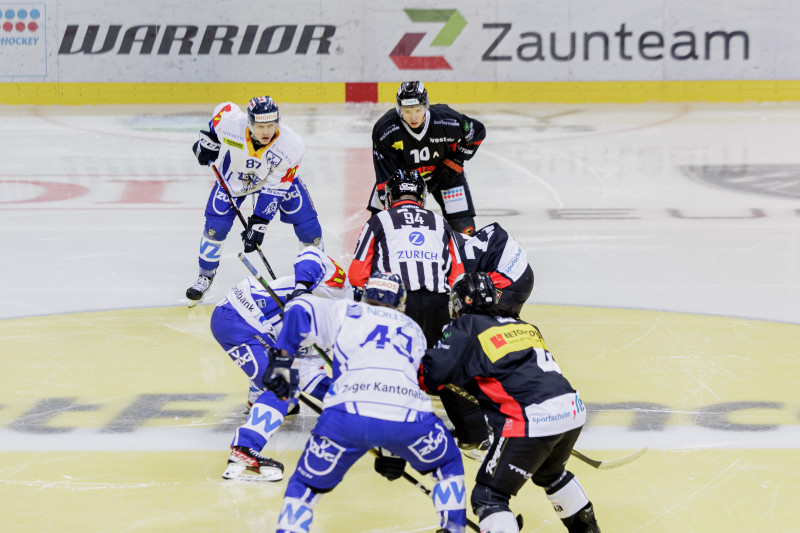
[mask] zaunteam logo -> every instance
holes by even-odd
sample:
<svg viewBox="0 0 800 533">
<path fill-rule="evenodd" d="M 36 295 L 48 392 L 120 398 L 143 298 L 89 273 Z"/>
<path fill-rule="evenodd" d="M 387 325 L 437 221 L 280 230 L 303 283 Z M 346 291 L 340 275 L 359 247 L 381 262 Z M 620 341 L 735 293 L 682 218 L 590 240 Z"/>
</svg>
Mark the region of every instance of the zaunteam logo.
<svg viewBox="0 0 800 533">
<path fill-rule="evenodd" d="M 453 70 L 450 65 L 443 56 L 412 56 L 414 51 L 427 33 L 405 33 L 390 54 L 390 58 L 400 70 Z M 431 43 L 431 46 L 448 47 L 452 44 L 467 24 L 465 19 L 457 10 L 433 9 L 403 9 L 412 22 L 419 23 L 445 23 L 442 28 Z"/>
</svg>

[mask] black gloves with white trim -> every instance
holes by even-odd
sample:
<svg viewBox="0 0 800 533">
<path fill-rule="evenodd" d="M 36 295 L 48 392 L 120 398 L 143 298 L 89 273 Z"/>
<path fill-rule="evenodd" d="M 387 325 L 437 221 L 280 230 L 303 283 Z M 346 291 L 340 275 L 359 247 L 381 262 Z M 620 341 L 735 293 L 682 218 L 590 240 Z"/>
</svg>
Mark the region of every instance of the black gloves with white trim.
<svg viewBox="0 0 800 533">
<path fill-rule="evenodd" d="M 199 163 L 204 166 L 214 163 L 218 157 L 220 149 L 220 144 L 218 138 L 214 133 L 205 131 L 200 131 L 199 138 L 193 145 L 193 151 Z"/>
<path fill-rule="evenodd" d="M 281 400 L 287 401 L 294 400 L 299 396 L 299 375 L 298 366 L 293 357 L 286 352 L 275 348 L 270 348 L 269 353 L 270 364 L 263 376 L 262 381 L 264 387 L 270 390 Z"/>
<path fill-rule="evenodd" d="M 263 243 L 264 235 L 269 221 L 255 214 L 249 217 L 248 222 L 247 229 L 241 233 L 244 245 L 244 252 L 247 253 L 253 252 L 259 246 Z"/>
</svg>

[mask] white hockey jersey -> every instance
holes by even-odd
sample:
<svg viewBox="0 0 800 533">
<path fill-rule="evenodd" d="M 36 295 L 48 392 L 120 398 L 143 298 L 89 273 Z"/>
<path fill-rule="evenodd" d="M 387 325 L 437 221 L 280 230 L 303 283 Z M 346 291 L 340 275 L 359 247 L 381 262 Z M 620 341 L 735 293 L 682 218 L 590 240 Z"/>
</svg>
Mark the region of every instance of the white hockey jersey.
<svg viewBox="0 0 800 533">
<path fill-rule="evenodd" d="M 338 408 L 354 414 L 391 421 L 414 421 L 418 412 L 432 412 L 431 401 L 418 385 L 417 374 L 420 362 L 425 352 L 426 342 L 420 327 L 406 315 L 396 310 L 352 301 L 333 301 L 310 295 L 306 295 L 292 300 L 285 309 L 283 328 L 276 345 L 291 352 L 296 351 L 298 345 L 305 347 L 315 343 L 324 350 L 333 349 L 333 383 L 324 399 L 323 408 Z"/>
<path fill-rule="evenodd" d="M 218 137 L 220 149 L 216 164 L 232 195 L 237 197 L 262 191 L 282 198 L 296 176 L 299 176 L 299 166 L 305 150 L 302 138 L 286 125 L 281 124 L 278 132 L 269 144 L 258 149 L 254 149 L 248 126 L 248 115 L 232 102 L 226 102 L 217 106 L 210 124 L 210 131 Z"/>
<path fill-rule="evenodd" d="M 352 288 L 349 284 L 342 268 L 330 257 L 317 247 L 308 246 L 299 253 L 294 263 L 294 275 L 281 277 L 269 282 L 269 286 L 281 301 L 281 306 L 294 289 L 297 280 L 309 280 L 312 294 L 331 299 L 352 299 Z M 280 331 L 282 320 L 282 309 L 269 293 L 255 277 L 248 276 L 232 288 L 218 306 L 228 306 L 235 310 L 241 318 L 256 330 L 275 339 Z"/>
</svg>

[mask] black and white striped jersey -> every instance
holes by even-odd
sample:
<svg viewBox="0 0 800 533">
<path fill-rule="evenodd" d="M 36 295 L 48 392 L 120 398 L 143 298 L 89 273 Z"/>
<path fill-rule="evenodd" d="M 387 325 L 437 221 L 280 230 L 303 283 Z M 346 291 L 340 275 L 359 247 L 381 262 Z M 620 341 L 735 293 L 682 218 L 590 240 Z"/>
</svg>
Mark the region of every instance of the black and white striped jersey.
<svg viewBox="0 0 800 533">
<path fill-rule="evenodd" d="M 421 207 L 413 201 L 399 201 L 392 208 L 373 215 L 366 223 L 359 238 L 348 275 L 353 286 L 363 287 L 372 272 L 392 272 L 400 275 L 407 291 L 426 290 L 437 293 L 447 293 L 456 277 L 464 271 L 452 229 L 440 215 Z"/>
</svg>

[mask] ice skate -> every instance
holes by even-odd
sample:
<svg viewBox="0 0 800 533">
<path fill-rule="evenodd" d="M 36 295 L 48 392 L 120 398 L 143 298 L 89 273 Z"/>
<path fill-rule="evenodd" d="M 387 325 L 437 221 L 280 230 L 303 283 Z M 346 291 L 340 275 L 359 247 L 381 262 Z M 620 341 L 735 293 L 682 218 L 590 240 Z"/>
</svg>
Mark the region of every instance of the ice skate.
<svg viewBox="0 0 800 533">
<path fill-rule="evenodd" d="M 201 274 L 195 282 L 186 292 L 186 296 L 189 300 L 189 307 L 193 307 L 201 302 L 205 293 L 209 288 L 213 280 L 213 276 L 209 277 Z"/>
<path fill-rule="evenodd" d="M 228 465 L 222 476 L 225 480 L 238 481 L 270 482 L 282 480 L 284 467 L 280 462 L 268 458 L 264 456 L 252 449 L 241 446 L 233 446 L 231 454 L 228 460 Z"/>
<path fill-rule="evenodd" d="M 459 442 L 456 438 L 456 443 L 464 456 L 470 459 L 482 462 L 491 443 L 489 438 L 478 444 L 466 443 Z"/>
</svg>

